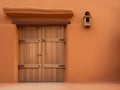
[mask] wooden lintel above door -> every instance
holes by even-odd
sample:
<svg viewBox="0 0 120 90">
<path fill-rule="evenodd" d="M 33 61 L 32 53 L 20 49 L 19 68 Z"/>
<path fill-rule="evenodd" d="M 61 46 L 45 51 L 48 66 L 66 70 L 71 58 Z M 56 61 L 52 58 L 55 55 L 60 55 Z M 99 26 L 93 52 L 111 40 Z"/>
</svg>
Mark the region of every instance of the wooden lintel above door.
<svg viewBox="0 0 120 90">
<path fill-rule="evenodd" d="M 40 20 L 42 19 L 37 20 L 31 19 L 16 19 L 18 20 L 14 19 L 16 20 L 12 20 L 12 23 L 18 25 L 16 26 L 21 26 L 22 24 L 22 26 L 26 25 L 35 26 L 33 25 L 38 26 L 38 25 L 45 26 L 49 26 L 62 25 L 64 26 L 71 23 L 69 20 L 59 19 L 44 19 Z"/>
<path fill-rule="evenodd" d="M 58 9 L 53 10 L 49 10 L 48 8 L 48 10 L 44 9 L 40 9 L 30 8 L 4 8 L 4 10 L 3 8 L 4 12 L 8 17 L 13 18 L 71 18 L 73 16 L 73 12 L 70 10 L 58 10 L 60 9 L 56 10 Z"/>
</svg>

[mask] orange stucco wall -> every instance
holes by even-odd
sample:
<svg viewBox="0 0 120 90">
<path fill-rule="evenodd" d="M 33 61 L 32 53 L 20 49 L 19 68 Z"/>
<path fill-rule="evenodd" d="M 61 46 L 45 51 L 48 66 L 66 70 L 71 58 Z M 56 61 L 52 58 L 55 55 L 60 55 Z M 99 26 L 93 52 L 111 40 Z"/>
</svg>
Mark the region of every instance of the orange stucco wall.
<svg viewBox="0 0 120 90">
<path fill-rule="evenodd" d="M 16 8 L 30 8 L 51 9 L 68 9 L 73 11 L 74 15 L 71 20 L 71 24 L 67 26 L 66 31 L 66 36 L 67 40 L 66 47 L 66 63 L 67 67 L 66 72 L 66 81 L 69 82 L 110 82 L 108 81 L 116 82 L 120 81 L 120 49 L 119 51 L 120 44 L 119 46 L 120 40 L 120 26 L 119 22 L 120 10 L 120 1 L 118 0 L 0 0 L 0 43 L 0 52 L 3 56 L 0 56 L 0 68 L 0 81 L 3 82 L 9 82 L 13 81 L 13 75 L 15 67 L 12 66 L 14 62 L 12 58 L 14 57 L 14 51 L 13 53 L 14 48 L 12 45 L 14 41 L 13 36 L 14 31 L 12 31 L 12 27 L 15 31 L 15 27 L 10 25 L 4 27 L 3 23 L 4 24 L 11 24 L 11 20 L 3 13 L 3 8 L 5 7 Z M 83 27 L 83 19 L 84 13 L 86 10 L 90 11 L 90 12 L 92 16 L 92 24 L 91 28 L 88 29 Z M 7 65 L 6 64 L 6 60 L 7 62 L 8 60 Z M 8 76 L 6 75 L 10 72 Z M 3 75 L 4 72 L 6 76 Z M 7 77 L 6 80 L 4 77 Z M 5 68 L 5 70 L 2 69 Z M 7 66 L 2 66 L 5 65 Z"/>
<path fill-rule="evenodd" d="M 18 66 L 17 61 L 17 32 L 16 27 L 15 25 L 7 24 L 0 24 L 0 82 L 17 82 L 17 75 L 18 77 L 17 68 L 17 64 Z"/>
</svg>

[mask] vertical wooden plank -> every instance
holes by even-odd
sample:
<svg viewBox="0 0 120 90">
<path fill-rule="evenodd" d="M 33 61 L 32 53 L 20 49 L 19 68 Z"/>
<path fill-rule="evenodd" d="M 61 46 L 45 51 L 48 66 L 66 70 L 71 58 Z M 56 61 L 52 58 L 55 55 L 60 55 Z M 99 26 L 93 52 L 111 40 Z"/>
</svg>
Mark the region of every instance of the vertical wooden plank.
<svg viewBox="0 0 120 90">
<path fill-rule="evenodd" d="M 41 67 L 42 61 L 42 52 L 41 54 L 42 48 L 42 42 L 41 44 L 42 38 L 42 28 L 41 26 L 38 30 L 38 41 L 39 39 L 38 48 L 38 63 Z M 43 68 L 39 67 L 38 72 L 38 81 L 42 81 L 42 69 Z"/>
<path fill-rule="evenodd" d="M 57 76 L 56 69 L 53 69 L 53 81 L 56 82 L 57 80 Z"/>
<path fill-rule="evenodd" d="M 42 44 L 41 48 L 42 52 L 41 51 L 42 55 L 41 66 L 42 66 L 41 69 L 41 80 L 44 81 L 45 81 L 45 77 L 44 73 L 45 75 L 44 64 L 46 56 L 45 50 L 46 48 L 46 44 L 43 40 L 42 43 L 41 46 Z M 42 32 L 42 39 L 44 40 L 46 36 L 45 29 L 46 28 L 41 27 L 41 32 L 42 30 L 41 34 Z"/>
<path fill-rule="evenodd" d="M 30 77 L 29 73 L 29 69 L 26 69 L 26 74 L 27 82 L 30 82 L 29 75 Z"/>
<path fill-rule="evenodd" d="M 27 82 L 27 69 L 23 69 L 24 71 L 23 70 L 24 73 L 24 77 L 23 75 L 24 79 L 23 81 Z"/>
<path fill-rule="evenodd" d="M 19 64 L 24 64 L 24 60 L 23 62 L 24 58 L 24 56 L 23 51 L 24 53 L 24 49 L 23 45 L 25 44 L 19 44 Z"/>
<path fill-rule="evenodd" d="M 46 64 L 50 64 L 51 63 L 51 59 L 54 59 L 52 58 L 52 54 L 51 47 L 52 49 L 51 45 L 52 46 L 50 42 L 45 42 L 46 47 L 45 45 L 46 48 L 44 50 L 46 56 L 45 57 L 43 62 L 44 66 Z M 43 81 L 48 81 L 48 82 L 52 80 L 52 76 L 51 73 L 53 71 L 49 68 L 44 68 L 44 73 L 45 71 L 44 76 L 45 80 Z M 51 27 L 47 26 L 45 28 L 44 26 L 45 37 L 43 37 L 47 40 L 51 40 L 52 32 L 52 31 Z"/>
</svg>

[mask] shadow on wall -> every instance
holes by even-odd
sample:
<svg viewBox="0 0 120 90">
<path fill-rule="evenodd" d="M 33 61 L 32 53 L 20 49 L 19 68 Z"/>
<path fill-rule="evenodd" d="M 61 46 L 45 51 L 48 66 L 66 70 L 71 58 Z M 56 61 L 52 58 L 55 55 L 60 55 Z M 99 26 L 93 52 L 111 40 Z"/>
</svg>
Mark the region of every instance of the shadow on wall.
<svg viewBox="0 0 120 90">
<path fill-rule="evenodd" d="M 111 50 L 110 48 L 111 51 L 109 52 L 111 56 L 109 56 L 108 60 L 109 58 L 109 64 L 108 62 L 110 69 L 109 68 L 110 72 L 109 70 L 110 74 L 109 76 L 108 74 L 108 79 L 109 77 L 112 78 L 108 80 L 115 82 L 119 82 L 120 84 L 120 25 L 119 20 L 120 22 L 120 16 L 119 18 L 120 14 L 120 13 L 119 11 L 117 15 L 119 16 L 116 16 L 116 20 L 115 25 L 114 23 L 112 30 L 113 28 L 111 35 L 110 42 L 110 46 Z M 120 11 L 120 8 L 119 9 Z"/>
</svg>

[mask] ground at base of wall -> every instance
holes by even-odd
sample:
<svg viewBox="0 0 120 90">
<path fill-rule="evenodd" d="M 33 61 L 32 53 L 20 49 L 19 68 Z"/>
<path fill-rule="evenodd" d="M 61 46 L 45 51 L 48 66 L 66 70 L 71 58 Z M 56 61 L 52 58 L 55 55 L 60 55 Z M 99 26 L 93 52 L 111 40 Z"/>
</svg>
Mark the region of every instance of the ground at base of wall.
<svg viewBox="0 0 120 90">
<path fill-rule="evenodd" d="M 78 83 L 18 83 L 14 84 L 0 84 L 0 90 L 120 90 L 120 84 L 105 83 L 101 83 L 97 84 L 99 83 L 95 84 L 90 83 L 88 84 L 84 84 L 80 83 L 82 84 Z"/>
</svg>

